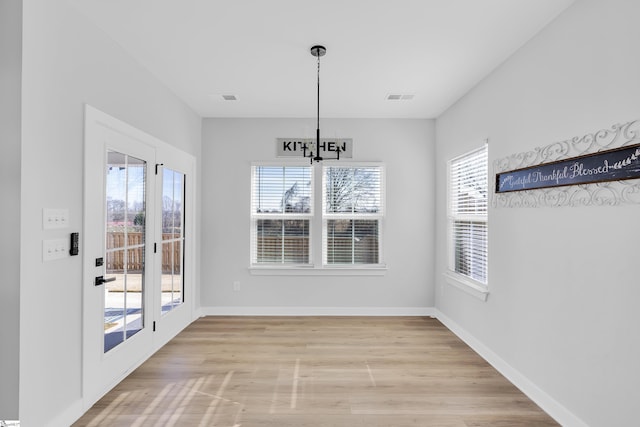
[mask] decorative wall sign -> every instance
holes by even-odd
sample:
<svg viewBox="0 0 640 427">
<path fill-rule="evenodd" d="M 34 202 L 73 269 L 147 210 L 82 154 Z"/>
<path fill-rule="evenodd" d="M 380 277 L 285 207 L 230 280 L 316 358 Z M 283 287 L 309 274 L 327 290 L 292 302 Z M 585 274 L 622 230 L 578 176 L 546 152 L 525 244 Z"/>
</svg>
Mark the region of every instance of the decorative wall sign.
<svg viewBox="0 0 640 427">
<path fill-rule="evenodd" d="M 310 152 L 317 153 L 316 148 L 316 139 L 312 138 L 277 138 L 277 157 L 303 157 L 305 152 L 308 156 Z M 319 155 L 327 160 L 333 159 L 337 158 L 337 150 L 340 149 L 340 158 L 352 158 L 353 142 L 351 138 L 341 138 L 337 139 L 320 139 Z"/>
<path fill-rule="evenodd" d="M 577 157 L 506 172 L 496 174 L 496 193 L 572 185 L 640 178 L 640 144 Z"/>
<path fill-rule="evenodd" d="M 640 204 L 640 178 L 640 164 L 640 121 L 634 121 L 623 124 L 617 124 L 594 133 L 558 142 L 526 152 L 516 154 L 494 161 L 493 165 L 496 176 L 496 185 L 492 202 L 494 207 L 584 206 L 599 205 Z"/>
</svg>

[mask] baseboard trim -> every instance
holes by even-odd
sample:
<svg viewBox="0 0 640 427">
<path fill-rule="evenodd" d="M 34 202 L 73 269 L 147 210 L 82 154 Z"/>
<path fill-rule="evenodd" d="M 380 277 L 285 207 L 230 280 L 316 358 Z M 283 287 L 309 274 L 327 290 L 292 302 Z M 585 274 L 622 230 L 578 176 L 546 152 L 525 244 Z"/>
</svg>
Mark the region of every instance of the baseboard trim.
<svg viewBox="0 0 640 427">
<path fill-rule="evenodd" d="M 433 316 L 434 312 L 434 307 L 251 307 L 216 306 L 212 307 L 203 307 L 199 309 L 202 316 Z"/>
<path fill-rule="evenodd" d="M 541 389 L 534 383 L 510 365 L 470 333 L 444 314 L 438 310 L 434 308 L 434 316 L 498 371 L 560 424 L 566 427 L 588 427 L 587 424 Z"/>
<path fill-rule="evenodd" d="M 50 427 L 67 426 L 71 425 L 81 417 L 84 412 L 82 399 L 78 399 L 63 411 L 56 416 L 52 419 L 47 422 L 46 426 Z"/>
</svg>

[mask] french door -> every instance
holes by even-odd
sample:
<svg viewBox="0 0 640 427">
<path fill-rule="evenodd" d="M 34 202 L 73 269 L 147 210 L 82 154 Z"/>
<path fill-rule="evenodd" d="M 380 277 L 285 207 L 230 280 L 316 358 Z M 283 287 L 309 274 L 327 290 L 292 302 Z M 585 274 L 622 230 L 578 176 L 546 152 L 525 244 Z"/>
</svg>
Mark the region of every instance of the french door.
<svg viewBox="0 0 640 427">
<path fill-rule="evenodd" d="M 85 173 L 83 305 L 83 400 L 86 408 L 90 406 L 161 346 L 193 320 L 193 271 L 190 215 L 186 216 L 194 190 L 186 184 L 193 173 L 194 163 L 191 157 L 114 118 L 88 106 L 85 113 Z"/>
<path fill-rule="evenodd" d="M 193 182 L 195 161 L 193 157 L 182 154 L 171 147 L 163 145 L 156 150 L 162 162 L 158 164 L 156 179 L 157 184 L 156 191 L 157 209 L 155 233 L 157 268 L 159 285 L 154 296 L 154 325 L 156 330 L 154 334 L 155 343 L 162 345 L 170 339 L 193 320 L 194 293 L 191 289 L 194 278 L 193 226 L 194 222 L 194 187 Z"/>
</svg>

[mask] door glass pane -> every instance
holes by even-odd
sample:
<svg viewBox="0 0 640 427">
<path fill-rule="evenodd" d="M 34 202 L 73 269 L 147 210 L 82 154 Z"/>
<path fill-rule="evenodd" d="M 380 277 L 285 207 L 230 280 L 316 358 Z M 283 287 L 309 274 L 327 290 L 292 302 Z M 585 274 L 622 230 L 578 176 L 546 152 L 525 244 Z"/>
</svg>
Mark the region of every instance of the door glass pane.
<svg viewBox="0 0 640 427">
<path fill-rule="evenodd" d="M 125 293 L 124 268 L 125 250 L 116 250 L 114 251 L 108 251 L 106 255 L 106 271 L 107 277 L 115 277 L 116 280 L 105 283 L 104 326 L 104 351 L 106 352 L 117 345 L 124 341 L 125 303 Z"/>
<path fill-rule="evenodd" d="M 163 168 L 162 222 L 162 241 L 161 304 L 161 311 L 163 315 L 184 302 L 183 290 L 184 280 L 182 270 L 184 240 L 183 223 L 184 214 L 183 210 L 184 198 L 184 175 L 168 168 Z"/>
<path fill-rule="evenodd" d="M 173 181 L 174 185 L 173 188 L 173 197 L 174 201 L 173 208 L 173 226 L 174 238 L 182 238 L 183 235 L 182 230 L 182 206 L 183 198 L 182 196 L 184 183 L 182 174 L 174 172 L 173 177 Z"/>
<path fill-rule="evenodd" d="M 141 269 L 128 272 L 126 276 L 126 311 L 125 315 L 126 335 L 125 339 L 130 337 L 141 330 L 143 327 L 143 320 L 142 316 L 143 312 L 142 292 L 143 284 L 143 273 Z"/>
<path fill-rule="evenodd" d="M 161 287 L 161 302 L 162 314 L 164 314 L 173 308 L 173 283 L 174 277 L 172 273 L 173 266 L 172 265 L 173 256 L 172 255 L 174 246 L 172 241 L 164 242 L 162 245 L 162 264 Z"/>
<path fill-rule="evenodd" d="M 177 240 L 174 242 L 173 255 L 173 275 L 172 300 L 174 306 L 178 305 L 184 302 L 183 293 L 184 280 L 183 279 L 182 269 L 183 251 L 182 252 L 183 244 L 183 240 Z"/>
<path fill-rule="evenodd" d="M 106 185 L 106 243 L 107 249 L 118 248 L 122 248 L 125 246 L 124 235 L 124 229 L 126 209 L 125 208 L 126 203 L 125 198 L 126 194 L 126 156 L 120 153 L 109 151 L 107 155 L 108 168 L 107 166 Z"/>
<path fill-rule="evenodd" d="M 145 176 L 146 166 L 144 161 L 132 157 L 128 157 L 127 178 L 128 214 L 128 220 L 126 224 L 129 233 L 129 237 L 136 235 L 138 243 L 143 243 L 145 219 Z"/>
<path fill-rule="evenodd" d="M 144 287 L 145 219 L 146 212 L 145 203 L 146 162 L 128 155 L 108 150 L 106 173 L 106 235 L 105 278 L 112 281 L 104 283 L 104 352 L 109 351 L 139 331 L 144 327 L 143 316 Z"/>
</svg>

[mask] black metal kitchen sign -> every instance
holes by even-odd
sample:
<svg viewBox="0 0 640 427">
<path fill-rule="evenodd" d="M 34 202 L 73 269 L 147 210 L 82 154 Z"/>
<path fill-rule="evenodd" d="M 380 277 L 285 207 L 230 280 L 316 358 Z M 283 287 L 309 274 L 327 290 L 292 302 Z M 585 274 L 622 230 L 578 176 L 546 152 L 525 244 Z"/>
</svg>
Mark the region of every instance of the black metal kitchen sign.
<svg viewBox="0 0 640 427">
<path fill-rule="evenodd" d="M 553 162 L 496 174 L 496 193 L 501 193 L 563 186 L 640 178 L 640 144 L 633 145 Z"/>
<path fill-rule="evenodd" d="M 327 159 L 336 158 L 339 150 L 339 158 L 352 158 L 352 148 L 353 142 L 351 138 L 321 139 L 317 151 L 315 146 L 317 145 L 316 139 L 310 138 L 277 138 L 277 157 L 299 157 L 308 156 L 312 151 L 315 155 L 319 155 Z"/>
</svg>

